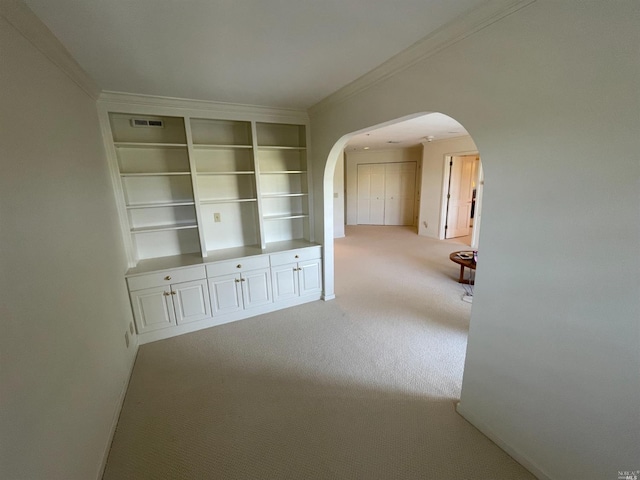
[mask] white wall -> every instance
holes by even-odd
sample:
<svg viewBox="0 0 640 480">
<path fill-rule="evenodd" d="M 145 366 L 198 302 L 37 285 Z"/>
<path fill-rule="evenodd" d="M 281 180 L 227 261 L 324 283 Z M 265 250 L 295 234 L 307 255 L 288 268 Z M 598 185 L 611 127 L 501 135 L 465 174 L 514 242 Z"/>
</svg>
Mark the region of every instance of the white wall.
<svg viewBox="0 0 640 480">
<path fill-rule="evenodd" d="M 333 225 L 334 238 L 340 238 L 345 236 L 345 210 L 344 179 L 345 175 L 344 166 L 344 152 L 339 157 L 335 169 L 333 183 L 334 200 L 333 201 L 333 218 L 334 222 Z"/>
<path fill-rule="evenodd" d="M 122 248 L 112 188 L 100 136 L 95 102 L 0 16 L 0 113 L 0 140 L 2 171 L 0 178 L 0 236 L 2 331 L 0 336 L 2 415 L 0 422 L 0 477 L 10 479 L 49 479 L 82 480 L 98 478 L 134 357 L 135 346 L 125 348 L 124 333 L 132 319 L 123 274 L 126 262 Z"/>
<path fill-rule="evenodd" d="M 418 234 L 431 237 L 438 238 L 438 230 L 441 219 L 443 187 L 445 156 L 450 154 L 473 153 L 477 152 L 477 148 L 471 137 L 466 136 L 442 140 L 424 144 L 423 157 L 423 173 L 422 178 L 420 215 L 418 225 Z"/>
<path fill-rule="evenodd" d="M 412 162 L 417 162 L 416 175 L 419 178 L 421 172 L 420 167 L 422 160 L 422 146 L 417 147 L 360 151 L 354 151 L 346 152 L 345 156 L 346 208 L 346 223 L 349 225 L 357 225 L 357 175 L 358 165 L 362 164 L 385 163 Z M 416 186 L 416 196 L 419 196 L 420 181 Z"/>
<path fill-rule="evenodd" d="M 323 218 L 331 219 L 331 202 L 323 202 L 325 165 L 330 157 L 328 180 L 332 178 L 336 142 L 345 143 L 344 135 L 411 114 L 436 111 L 452 116 L 466 127 L 481 153 L 485 174 L 481 264 L 478 268 L 460 410 L 471 421 L 542 478 L 616 479 L 618 469 L 640 469 L 640 417 L 637 403 L 640 396 L 640 289 L 638 285 L 640 232 L 640 161 L 640 93 L 639 30 L 640 2 L 633 0 L 606 2 L 587 0 L 539 0 L 395 74 L 333 102 L 327 102 L 311 110 L 318 237 L 331 239 L 331 223 L 322 223 Z M 332 244 L 326 241 L 326 295 L 333 295 Z"/>
</svg>

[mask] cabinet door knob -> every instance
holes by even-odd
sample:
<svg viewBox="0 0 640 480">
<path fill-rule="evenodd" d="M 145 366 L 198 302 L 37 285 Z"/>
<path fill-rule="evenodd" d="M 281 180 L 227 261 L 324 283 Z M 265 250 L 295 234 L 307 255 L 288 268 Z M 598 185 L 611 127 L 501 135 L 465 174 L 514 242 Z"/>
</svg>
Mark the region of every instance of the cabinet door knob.
<svg viewBox="0 0 640 480">
<path fill-rule="evenodd" d="M 171 294 L 168 292 L 163 292 L 164 297 L 165 296 L 169 296 Z"/>
<path fill-rule="evenodd" d="M 294 258 L 298 259 L 299 257 L 299 255 L 295 255 L 296 256 Z"/>
<path fill-rule="evenodd" d="M 242 268 L 242 266 L 243 265 L 239 264 L 238 263 L 237 268 Z"/>
<path fill-rule="evenodd" d="M 240 279 L 235 279 L 235 282 L 238 283 L 240 282 Z"/>
<path fill-rule="evenodd" d="M 245 282 L 245 278 L 241 278 L 241 281 L 244 282 Z"/>
<path fill-rule="evenodd" d="M 175 291 L 171 291 L 171 295 L 176 295 L 176 292 Z"/>
<path fill-rule="evenodd" d="M 164 277 L 164 280 L 171 280 L 171 276 L 168 275 Z"/>
</svg>

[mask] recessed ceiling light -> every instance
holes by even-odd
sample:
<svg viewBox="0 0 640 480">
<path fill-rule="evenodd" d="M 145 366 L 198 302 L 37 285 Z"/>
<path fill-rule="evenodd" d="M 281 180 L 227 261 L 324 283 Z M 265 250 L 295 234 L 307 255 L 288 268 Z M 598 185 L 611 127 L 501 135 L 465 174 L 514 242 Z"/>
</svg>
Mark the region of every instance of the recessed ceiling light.
<svg viewBox="0 0 640 480">
<path fill-rule="evenodd" d="M 371 148 L 367 146 L 366 146 L 362 148 L 365 150 L 367 150 Z"/>
</svg>

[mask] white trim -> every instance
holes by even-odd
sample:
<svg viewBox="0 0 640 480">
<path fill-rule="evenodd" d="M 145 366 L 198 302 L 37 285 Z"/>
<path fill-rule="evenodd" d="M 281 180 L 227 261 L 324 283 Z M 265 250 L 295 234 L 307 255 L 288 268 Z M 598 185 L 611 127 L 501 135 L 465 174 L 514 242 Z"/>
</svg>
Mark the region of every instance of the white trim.
<svg viewBox="0 0 640 480">
<path fill-rule="evenodd" d="M 137 335 L 132 335 L 132 342 L 135 350 L 131 357 L 130 363 L 128 366 L 128 376 L 121 389 L 111 422 L 110 431 L 103 453 L 101 462 L 97 473 L 96 480 L 100 480 L 103 478 L 117 426 L 124 403 L 126 395 L 132 376 L 139 348 L 139 344 L 137 340 Z"/>
<path fill-rule="evenodd" d="M 108 105 L 108 110 L 112 112 L 121 109 L 125 112 L 142 114 L 151 112 L 157 114 L 190 116 L 196 118 L 211 118 L 229 120 L 247 120 L 247 118 L 260 122 L 272 122 L 302 124 L 309 124 L 309 117 L 306 111 L 302 110 L 220 102 L 159 96 L 124 93 L 123 92 L 103 91 L 98 98 L 99 103 Z M 182 112 L 176 115 L 176 111 Z"/>
<path fill-rule="evenodd" d="M 528 458 L 513 448 L 503 440 L 483 422 L 478 419 L 475 415 L 464 409 L 462 403 L 459 401 L 456 405 L 456 412 L 460 415 L 503 450 L 515 460 L 540 480 L 553 480 Z"/>
<path fill-rule="evenodd" d="M 96 83 L 82 68 L 63 45 L 37 16 L 20 0 L 1 0 L 0 5 L 0 15 L 30 42 L 88 95 L 93 99 L 97 99 L 101 89 Z"/>
<path fill-rule="evenodd" d="M 312 116 L 332 105 L 343 101 L 402 71 L 483 29 L 499 20 L 536 1 L 537 0 L 491 0 L 467 14 L 457 18 L 435 31 L 367 73 L 328 96 L 308 109 Z"/>
</svg>

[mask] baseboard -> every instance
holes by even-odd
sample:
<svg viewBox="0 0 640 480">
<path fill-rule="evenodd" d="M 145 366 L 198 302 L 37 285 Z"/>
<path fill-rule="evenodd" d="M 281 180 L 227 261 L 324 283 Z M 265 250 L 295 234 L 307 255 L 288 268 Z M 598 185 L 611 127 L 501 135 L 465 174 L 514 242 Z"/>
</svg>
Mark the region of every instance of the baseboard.
<svg viewBox="0 0 640 480">
<path fill-rule="evenodd" d="M 323 293 L 322 300 L 327 301 L 332 300 L 336 298 L 335 294 L 328 295 L 324 294 Z"/>
<path fill-rule="evenodd" d="M 553 480 L 544 471 L 537 466 L 524 455 L 514 449 L 500 438 L 495 432 L 484 423 L 480 421 L 471 413 L 465 410 L 460 401 L 456 405 L 456 411 L 466 420 L 492 441 L 499 447 L 525 468 L 540 480 Z"/>
<path fill-rule="evenodd" d="M 127 379 L 122 388 L 114 411 L 109 434 L 107 442 L 105 446 L 101 462 L 96 480 L 100 480 L 103 478 L 111 447 L 121 412 L 132 375 L 138 352 L 139 346 L 137 341 L 132 344 L 136 351 L 132 355 Z"/>
</svg>

